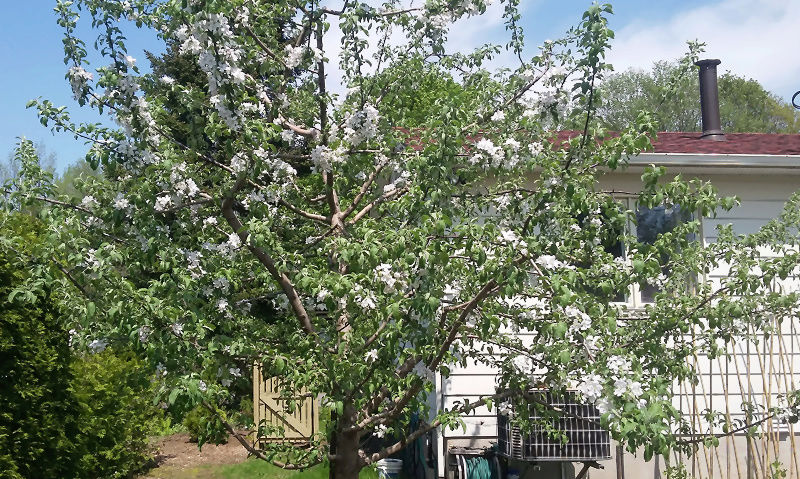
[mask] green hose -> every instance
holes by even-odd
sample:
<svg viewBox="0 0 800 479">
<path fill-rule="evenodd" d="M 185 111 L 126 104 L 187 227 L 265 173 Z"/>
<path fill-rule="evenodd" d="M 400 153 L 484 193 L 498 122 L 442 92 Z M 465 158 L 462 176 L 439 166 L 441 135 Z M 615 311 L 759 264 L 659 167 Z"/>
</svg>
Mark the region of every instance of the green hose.
<svg viewBox="0 0 800 479">
<path fill-rule="evenodd" d="M 484 457 L 477 456 L 479 457 L 465 458 L 467 468 L 466 475 L 466 479 L 499 479 L 499 475 L 495 468 L 492 467 L 489 461 Z"/>
</svg>

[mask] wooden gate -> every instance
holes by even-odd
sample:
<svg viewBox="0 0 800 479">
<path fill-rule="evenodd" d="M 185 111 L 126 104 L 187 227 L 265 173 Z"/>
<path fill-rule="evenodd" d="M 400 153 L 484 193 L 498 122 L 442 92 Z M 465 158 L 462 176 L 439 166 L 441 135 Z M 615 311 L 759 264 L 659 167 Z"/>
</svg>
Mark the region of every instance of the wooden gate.
<svg viewBox="0 0 800 479">
<path fill-rule="evenodd" d="M 261 425 L 267 426 L 267 433 L 258 437 L 258 443 L 271 442 L 283 442 L 308 443 L 311 437 L 319 432 L 319 400 L 313 397 L 305 391 L 301 391 L 289 398 L 281 396 L 281 386 L 279 378 L 263 378 L 259 367 L 255 365 L 253 374 L 254 410 L 254 422 L 257 428 Z M 287 406 L 287 399 L 292 399 L 299 401 L 293 412 L 289 412 Z M 273 428 L 282 428 L 283 434 L 269 432 Z"/>
</svg>

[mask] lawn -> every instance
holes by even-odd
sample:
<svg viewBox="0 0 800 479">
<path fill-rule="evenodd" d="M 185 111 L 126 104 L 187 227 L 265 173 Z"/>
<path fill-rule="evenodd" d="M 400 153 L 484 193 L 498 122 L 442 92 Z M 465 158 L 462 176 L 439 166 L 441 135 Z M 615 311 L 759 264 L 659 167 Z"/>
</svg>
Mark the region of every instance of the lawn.
<svg viewBox="0 0 800 479">
<path fill-rule="evenodd" d="M 206 465 L 193 468 L 162 467 L 151 470 L 145 478 L 176 479 L 259 479 L 265 478 L 274 479 L 328 479 L 328 467 L 316 466 L 303 471 L 287 471 L 257 459 L 250 459 L 242 463 L 222 465 Z M 378 473 L 371 469 L 365 469 L 359 474 L 359 479 L 378 479 Z"/>
</svg>

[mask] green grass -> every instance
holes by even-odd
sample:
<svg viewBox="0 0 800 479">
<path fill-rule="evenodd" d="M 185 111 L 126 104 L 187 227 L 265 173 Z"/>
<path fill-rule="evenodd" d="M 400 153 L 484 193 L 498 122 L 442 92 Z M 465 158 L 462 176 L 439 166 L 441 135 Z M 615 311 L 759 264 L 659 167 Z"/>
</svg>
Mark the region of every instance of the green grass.
<svg viewBox="0 0 800 479">
<path fill-rule="evenodd" d="M 149 478 L 170 479 L 296 479 L 327 479 L 329 474 L 328 467 L 316 466 L 303 471 L 289 471 L 277 467 L 258 459 L 250 459 L 242 463 L 229 465 L 203 466 L 182 470 L 174 468 L 159 468 L 152 471 L 145 477 Z M 359 479 L 378 479 L 378 473 L 372 469 L 363 469 L 359 475 Z"/>
</svg>

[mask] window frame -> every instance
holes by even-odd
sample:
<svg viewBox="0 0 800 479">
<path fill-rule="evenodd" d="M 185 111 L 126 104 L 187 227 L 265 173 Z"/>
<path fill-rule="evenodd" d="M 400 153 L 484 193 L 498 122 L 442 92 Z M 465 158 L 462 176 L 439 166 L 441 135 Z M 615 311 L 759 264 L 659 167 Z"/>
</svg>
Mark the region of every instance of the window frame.
<svg viewBox="0 0 800 479">
<path fill-rule="evenodd" d="M 628 286 L 624 301 L 611 301 L 611 304 L 628 310 L 639 311 L 643 310 L 645 306 L 654 304 L 654 302 L 646 302 L 642 300 L 642 295 L 641 286 L 637 281 Z M 627 211 L 631 211 L 635 215 L 638 209 L 638 195 L 628 194 L 617 194 L 612 196 L 614 201 L 622 203 L 622 205 Z M 625 226 L 624 235 L 638 237 L 637 232 L 638 225 L 634 219 L 629 218 L 626 222 Z M 705 242 L 702 217 L 697 210 L 691 213 L 692 220 L 699 220 L 699 226 L 698 237 L 694 240 Z M 628 260 L 627 253 L 629 245 L 623 242 L 622 247 L 622 258 L 627 262 Z"/>
</svg>

